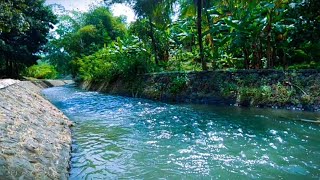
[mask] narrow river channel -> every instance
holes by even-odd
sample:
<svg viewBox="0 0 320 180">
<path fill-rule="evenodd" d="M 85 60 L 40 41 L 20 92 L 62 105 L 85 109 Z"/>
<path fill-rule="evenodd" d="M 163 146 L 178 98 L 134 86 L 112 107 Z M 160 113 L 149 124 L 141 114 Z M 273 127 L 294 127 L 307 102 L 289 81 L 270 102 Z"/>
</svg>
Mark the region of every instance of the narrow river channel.
<svg viewBox="0 0 320 180">
<path fill-rule="evenodd" d="M 70 118 L 77 124 L 73 128 L 73 140 L 70 179 L 194 179 L 254 179 L 258 178 L 287 179 L 320 179 L 320 125 L 296 121 L 296 119 L 316 119 L 320 117 L 319 113 L 298 112 L 281 110 L 261 109 L 251 109 L 232 107 L 220 107 L 201 105 L 173 105 L 142 99 L 107 95 L 100 93 L 83 91 L 71 86 L 50 88 L 43 91 L 44 95 Z"/>
</svg>

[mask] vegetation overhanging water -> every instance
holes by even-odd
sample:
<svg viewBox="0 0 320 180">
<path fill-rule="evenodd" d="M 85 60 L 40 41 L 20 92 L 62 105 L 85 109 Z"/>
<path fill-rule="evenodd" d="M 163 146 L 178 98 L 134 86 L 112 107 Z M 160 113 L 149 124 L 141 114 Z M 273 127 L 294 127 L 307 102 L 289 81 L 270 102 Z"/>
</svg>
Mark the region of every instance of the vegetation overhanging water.
<svg viewBox="0 0 320 180">
<path fill-rule="evenodd" d="M 314 119 L 319 117 L 318 113 L 298 112 L 280 110 L 260 109 L 245 109 L 233 107 L 218 107 L 201 105 L 171 105 L 147 100 L 107 95 L 95 92 L 81 91 L 74 87 L 55 87 L 43 91 L 44 95 L 77 124 L 73 129 L 73 146 L 71 164 L 71 179 L 119 178 L 130 179 L 149 179 L 158 178 L 171 179 L 180 178 L 185 179 L 238 178 L 242 179 L 255 178 L 283 178 L 287 179 L 308 178 L 320 179 L 320 153 L 319 149 L 320 139 L 319 131 L 320 126 L 291 120 L 298 119 Z"/>
</svg>

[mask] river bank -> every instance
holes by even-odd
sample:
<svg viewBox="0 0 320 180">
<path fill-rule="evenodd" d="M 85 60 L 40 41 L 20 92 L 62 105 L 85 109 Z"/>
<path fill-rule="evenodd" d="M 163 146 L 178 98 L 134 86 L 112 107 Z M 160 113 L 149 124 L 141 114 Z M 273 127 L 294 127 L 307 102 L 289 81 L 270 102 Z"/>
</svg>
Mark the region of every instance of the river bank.
<svg viewBox="0 0 320 180">
<path fill-rule="evenodd" d="M 64 114 L 40 95 L 42 88 L 66 84 L 63 82 L 45 83 L 42 81 L 33 82 L 28 81 L 6 80 L 0 80 L 0 179 L 68 179 L 69 175 L 68 171 L 71 148 L 71 132 L 69 128 L 72 124 Z"/>
<path fill-rule="evenodd" d="M 297 110 L 320 111 L 320 74 L 318 70 L 281 71 L 279 70 L 238 70 L 236 71 L 212 71 L 181 73 L 183 72 L 163 73 L 147 74 L 138 76 L 130 79 L 118 79 L 111 82 L 99 81 L 100 80 L 90 81 L 86 81 L 79 84 L 82 89 L 97 91 L 126 96 L 139 97 L 167 102 L 206 104 L 219 104 L 236 106 L 257 107 L 280 108 Z"/>
<path fill-rule="evenodd" d="M 320 139 L 320 125 L 302 122 L 297 119 L 310 119 L 317 120 L 320 113 L 266 109 L 200 105 L 183 105 L 164 103 L 138 98 L 133 98 L 80 90 L 72 85 L 58 88 L 48 88 L 41 92 L 71 119 L 77 124 L 72 129 L 73 136 L 72 144 L 73 148 L 70 173 L 70 180 L 87 179 L 320 179 L 320 153 L 319 149 Z"/>
</svg>

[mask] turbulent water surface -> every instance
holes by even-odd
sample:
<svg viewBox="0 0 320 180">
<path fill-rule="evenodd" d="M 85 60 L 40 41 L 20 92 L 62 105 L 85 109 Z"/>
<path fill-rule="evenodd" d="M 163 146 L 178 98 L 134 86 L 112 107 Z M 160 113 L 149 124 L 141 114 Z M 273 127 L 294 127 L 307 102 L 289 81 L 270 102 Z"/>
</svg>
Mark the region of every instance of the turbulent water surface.
<svg viewBox="0 0 320 180">
<path fill-rule="evenodd" d="M 73 87 L 55 87 L 43 91 L 44 95 L 76 123 L 73 129 L 73 146 L 70 179 L 207 179 L 253 179 L 257 178 L 320 179 L 320 126 L 294 120 L 301 119 L 319 119 L 319 114 L 315 113 L 290 112 L 282 110 L 256 109 L 244 109 L 232 107 L 222 107 L 187 105 L 171 105 L 147 100 L 107 95 L 95 92 L 88 92 L 79 90 Z"/>
</svg>

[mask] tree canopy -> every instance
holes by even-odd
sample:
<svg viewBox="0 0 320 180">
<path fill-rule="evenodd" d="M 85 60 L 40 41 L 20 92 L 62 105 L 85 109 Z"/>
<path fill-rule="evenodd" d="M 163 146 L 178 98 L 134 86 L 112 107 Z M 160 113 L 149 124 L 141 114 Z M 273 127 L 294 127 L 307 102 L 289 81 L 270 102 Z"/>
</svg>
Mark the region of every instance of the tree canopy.
<svg viewBox="0 0 320 180">
<path fill-rule="evenodd" d="M 225 0 L 220 1 L 208 0 L 105 0 L 105 5 L 94 6 L 87 12 L 68 12 L 60 13 L 56 19 L 49 8 L 43 5 L 43 1 L 37 0 L 25 2 L 21 0 L 13 1 L 7 1 L 0 5 L 2 11 L 0 21 L 1 67 L 11 71 L 19 66 L 33 64 L 37 58 L 36 54 L 42 56 L 40 60 L 52 64 L 62 74 L 72 74 L 77 77 L 110 79 L 110 72 L 114 72 L 115 77 L 124 75 L 126 70 L 134 74 L 141 72 L 176 71 L 194 71 L 224 69 L 287 69 L 320 68 L 320 45 L 319 41 L 320 19 L 319 11 L 320 3 L 316 0 L 254 0 L 250 1 L 238 0 L 233 1 Z M 130 24 L 126 24 L 123 17 L 114 17 L 108 6 L 114 3 L 124 3 L 132 7 L 138 19 Z M 55 30 L 46 36 L 53 23 L 57 23 Z M 50 41 L 44 46 L 47 40 Z M 99 74 L 96 78 L 94 74 Z"/>
<path fill-rule="evenodd" d="M 47 61 L 58 68 L 56 69 L 63 74 L 71 73 L 72 69 L 71 64 L 72 59 L 75 62 L 79 58 L 93 54 L 117 39 L 125 36 L 127 31 L 122 17 L 114 17 L 108 7 L 92 7 L 89 11 L 84 13 L 74 12 L 68 12 L 58 16 L 59 23 L 57 25 L 57 30 L 51 34 L 49 43 L 45 46 L 47 51 L 42 61 Z"/>
<path fill-rule="evenodd" d="M 34 0 L 30 1 L 18 0 L 8 0 L 0 3 L 0 9 L 0 70 L 0 74 L 12 77 L 16 77 L 19 76 L 19 71 L 26 65 L 31 65 L 35 63 L 38 58 L 36 54 L 37 53 L 42 50 L 43 45 L 47 42 L 47 35 L 57 21 L 55 16 L 49 7 L 44 5 L 44 0 Z"/>
</svg>

